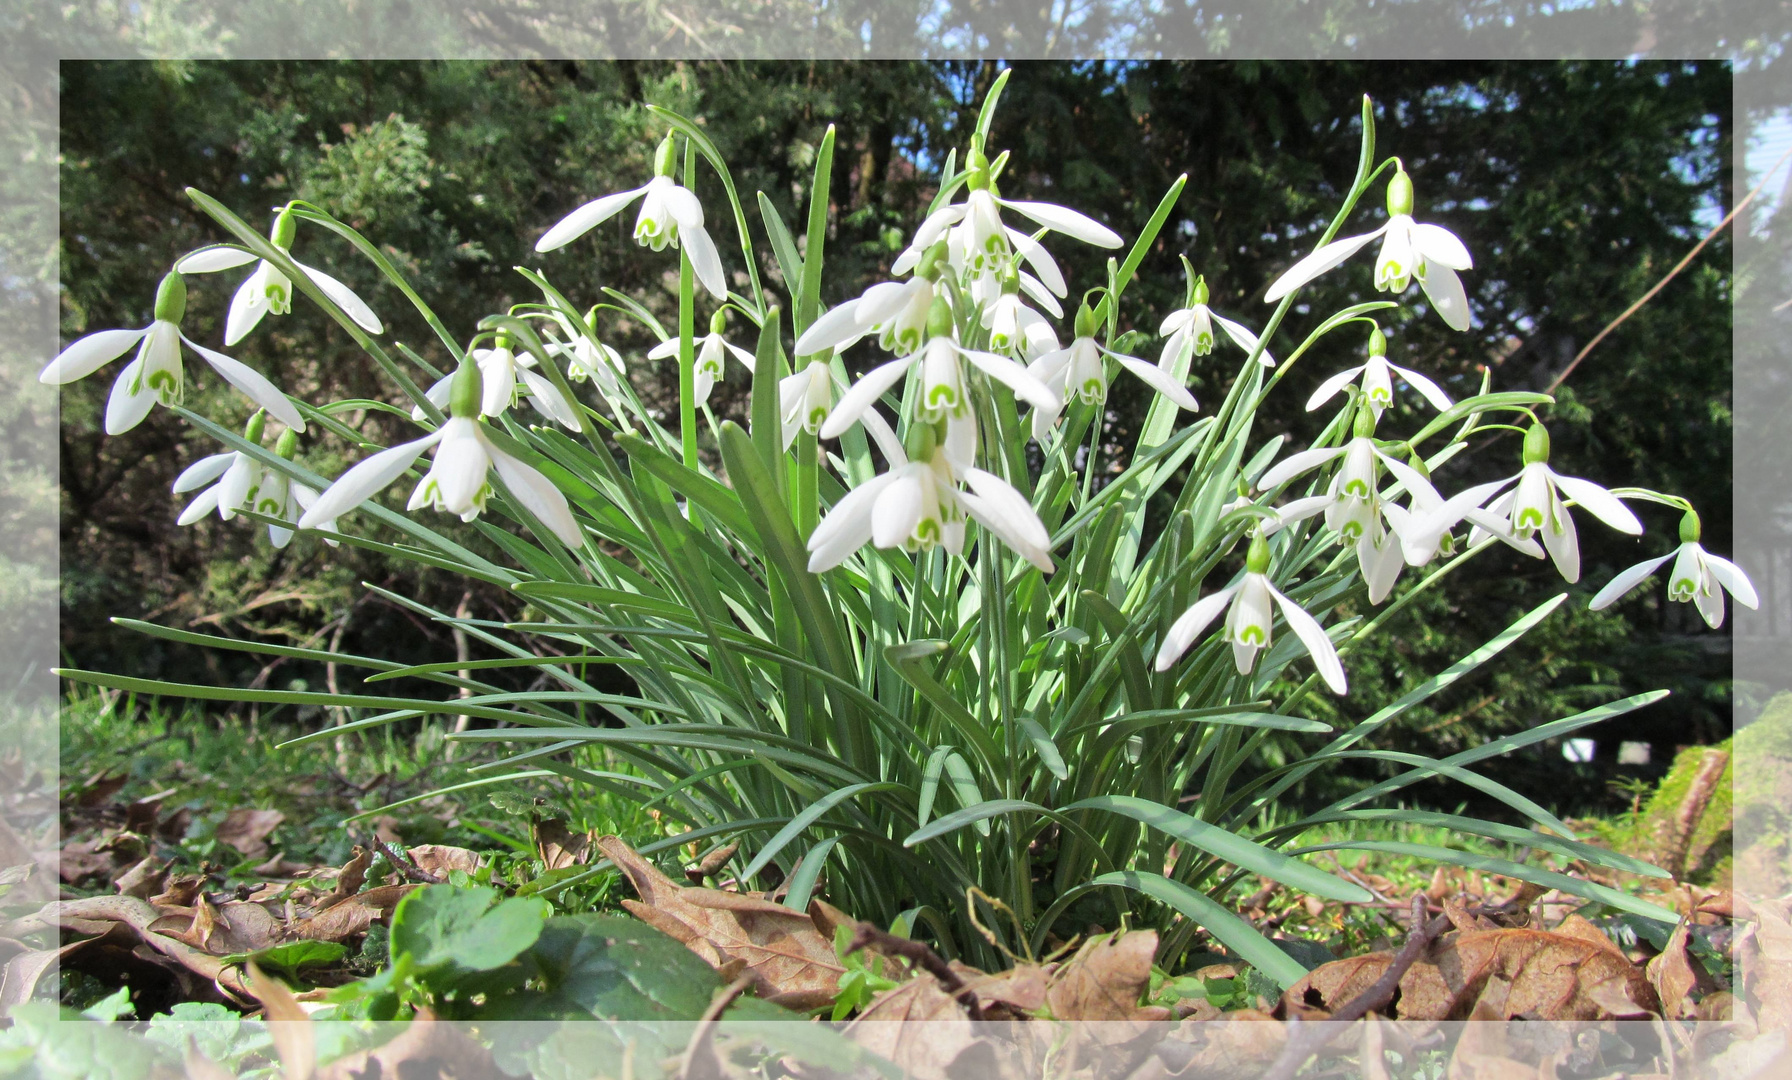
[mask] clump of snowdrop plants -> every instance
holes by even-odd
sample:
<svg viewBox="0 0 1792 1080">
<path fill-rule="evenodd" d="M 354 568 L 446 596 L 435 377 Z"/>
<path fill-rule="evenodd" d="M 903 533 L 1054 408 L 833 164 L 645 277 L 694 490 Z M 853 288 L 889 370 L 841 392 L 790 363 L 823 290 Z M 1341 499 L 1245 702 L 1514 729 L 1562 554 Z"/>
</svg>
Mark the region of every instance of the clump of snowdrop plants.
<svg viewBox="0 0 1792 1080">
<path fill-rule="evenodd" d="M 1476 760 L 1573 733 L 1658 700 L 1660 692 L 1611 702 L 1441 761 L 1363 747 L 1368 736 L 1497 656 L 1565 600 L 1551 596 L 1471 655 L 1342 731 L 1314 718 L 1315 695 L 1349 696 L 1351 652 L 1373 634 L 1401 631 L 1404 606 L 1451 568 L 1499 544 L 1580 575 L 1579 528 L 1643 529 L 1627 501 L 1682 510 L 1681 545 L 1615 577 L 1592 602 L 1603 607 L 1669 562 L 1668 593 L 1719 622 L 1724 593 L 1755 603 L 1742 570 L 1700 548 L 1697 517 L 1683 499 L 1563 474 L 1550 465 L 1546 398 L 1392 364 L 1386 340 L 1411 282 L 1450 327 L 1469 326 L 1469 246 L 1442 226 L 1415 220 L 1424 178 L 1378 156 L 1368 101 L 1357 175 L 1330 226 L 1253 307 L 1251 282 L 1211 282 L 1185 261 L 1180 309 L 1145 312 L 1128 295 L 1184 190 L 1179 178 L 1147 221 L 1099 221 L 1075 209 L 1025 197 L 987 141 L 1004 74 L 883 282 L 837 295 L 825 275 L 833 129 L 817 151 L 802 247 L 766 195 L 744 204 L 725 161 L 698 124 L 669 111 L 649 181 L 549 220 L 518 285 L 538 298 L 485 316 L 433 311 L 371 239 L 305 202 L 279 209 L 271 235 L 191 189 L 224 238 L 175 265 L 147 330 L 104 330 L 72 343 L 42 377 L 68 383 L 138 345 L 108 412 L 108 431 L 125 432 L 160 402 L 220 444 L 175 484 L 197 495 L 180 520 L 216 514 L 268 526 L 274 542 L 361 544 L 510 590 L 513 622 L 476 622 L 400 597 L 416 613 L 469 632 L 490 658 L 372 672 L 348 709 L 359 726 L 472 716 L 456 739 L 491 748 L 481 774 L 503 780 L 508 765 L 653 801 L 672 835 L 631 838 L 645 851 L 741 844 L 722 875 L 800 908 L 818 891 L 862 917 L 902 925 L 984 965 L 1122 916 L 1165 933 L 1165 963 L 1207 938 L 1286 985 L 1303 968 L 1234 913 L 1234 886 L 1261 876 L 1324 898 L 1369 902 L 1369 894 L 1288 845 L 1309 826 L 1398 817 L 1401 790 L 1430 778 L 1469 779 L 1533 828 L 1432 813 L 1427 823 L 1527 848 L 1507 862 L 1438 845 L 1420 854 L 1541 883 L 1668 922 L 1674 912 L 1550 867 L 1574 860 L 1660 877 L 1656 869 L 1583 843 L 1545 808 L 1467 770 Z M 252 366 L 261 315 L 298 316 L 302 298 L 333 318 L 390 380 L 389 410 L 353 412 L 286 396 Z M 567 297 L 551 283 L 584 233 L 637 200 L 638 257 L 677 277 L 677 296 Z M 186 276 L 253 264 L 224 330 L 240 361 L 181 337 Z M 1310 773 L 1365 754 L 1398 767 L 1392 779 L 1294 821 L 1277 800 Z M 1256 431 L 1258 407 L 1296 364 L 1325 366 L 1304 447 Z M 246 430 L 180 405 L 182 341 L 263 410 Z M 1380 238 L 1375 299 L 1332 313 L 1295 314 L 1301 288 Z M 329 705 L 326 694 L 182 685 L 72 670 L 69 678 L 156 694 Z M 1152 401 L 1128 458 L 1103 461 L 1106 400 L 1119 389 Z M 312 259 L 367 257 L 388 284 L 365 300 L 290 256 L 296 237 Z M 374 306 L 413 304 L 437 340 L 391 343 Z M 355 463 L 334 479 L 310 471 L 300 434 L 346 446 Z M 676 416 L 644 407 L 634 383 L 662 366 L 679 387 Z M 1460 463 L 1479 452 L 1520 458 L 1507 480 L 1464 486 Z M 1057 258 L 1080 248 L 1113 253 L 1102 281 L 1067 282 Z M 751 390 L 744 415 L 718 415 L 710 390 L 738 368 Z M 665 344 L 637 356 L 613 347 L 629 321 Z M 439 690 L 383 698 L 380 683 L 402 676 Z M 1357 204 L 1379 192 L 1388 214 L 1378 226 Z M 137 629 L 193 642 L 194 633 L 141 623 Z M 285 426 L 273 451 L 262 445 L 267 418 Z M 539 675 L 551 692 L 513 693 Z"/>
</svg>

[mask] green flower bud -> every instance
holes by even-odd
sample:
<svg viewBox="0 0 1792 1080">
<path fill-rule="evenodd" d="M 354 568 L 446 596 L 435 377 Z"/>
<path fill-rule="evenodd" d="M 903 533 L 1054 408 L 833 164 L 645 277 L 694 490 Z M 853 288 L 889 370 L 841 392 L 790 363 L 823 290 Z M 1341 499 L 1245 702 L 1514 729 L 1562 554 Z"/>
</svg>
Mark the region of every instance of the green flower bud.
<svg viewBox="0 0 1792 1080">
<path fill-rule="evenodd" d="M 1368 354 L 1372 357 L 1385 357 L 1387 350 L 1387 341 L 1385 335 L 1376 325 L 1371 332 L 1368 344 Z"/>
<path fill-rule="evenodd" d="M 469 355 L 461 361 L 450 385 L 450 413 L 451 417 L 475 418 L 480 414 L 482 399 L 482 376 L 476 362 Z"/>
<path fill-rule="evenodd" d="M 1018 266 L 1011 262 L 1003 268 L 1000 279 L 1001 291 L 1004 295 L 1015 295 L 1019 293 L 1020 287 L 1020 282 Z"/>
<path fill-rule="evenodd" d="M 593 335 L 596 335 L 598 330 L 598 316 L 599 306 L 595 305 L 585 314 L 584 322 Z"/>
<path fill-rule="evenodd" d="M 177 324 L 183 319 L 187 300 L 187 289 L 182 275 L 176 272 L 170 272 L 163 278 L 158 287 L 154 310 L 154 318 L 159 321 L 165 321 Z"/>
<path fill-rule="evenodd" d="M 1210 295 L 1210 291 L 1204 280 L 1204 275 L 1197 275 L 1191 285 L 1189 290 L 1187 306 L 1204 305 L 1208 303 Z"/>
<path fill-rule="evenodd" d="M 916 276 L 932 281 L 937 281 L 949 263 L 949 248 L 947 240 L 943 238 L 924 252 L 916 270 Z"/>
<path fill-rule="evenodd" d="M 1689 509 L 1684 515 L 1679 526 L 1679 535 L 1682 543 L 1698 543 L 1701 538 L 1701 522 L 1697 513 Z"/>
<path fill-rule="evenodd" d="M 1077 338 L 1093 338 L 1100 327 L 1095 312 L 1085 301 L 1080 306 L 1075 318 L 1074 327 L 1074 333 Z"/>
<path fill-rule="evenodd" d="M 265 426 L 266 415 L 264 410 L 257 410 L 250 418 L 244 429 L 244 440 L 253 444 L 260 446 Z"/>
<path fill-rule="evenodd" d="M 718 308 L 712 315 L 710 322 L 710 331 L 714 334 L 720 334 L 726 331 L 727 325 L 727 308 Z"/>
<path fill-rule="evenodd" d="M 291 460 L 295 457 L 298 444 L 298 436 L 295 430 L 288 429 L 282 433 L 277 442 L 275 451 L 278 456 L 287 460 Z"/>
<path fill-rule="evenodd" d="M 654 175 L 669 177 L 673 175 L 676 167 L 676 148 L 673 134 L 669 132 L 656 149 L 654 157 Z"/>
<path fill-rule="evenodd" d="M 1550 453 L 1550 439 L 1547 431 L 1541 423 L 1534 423 L 1525 436 L 1522 459 L 1524 464 L 1547 463 Z"/>
<path fill-rule="evenodd" d="M 291 206 L 282 209 L 279 213 L 274 224 L 271 235 L 271 242 L 277 247 L 284 251 L 290 249 L 296 234 L 296 219 L 292 213 Z"/>
<path fill-rule="evenodd" d="M 1247 573 L 1266 574 L 1270 565 L 1270 552 L 1265 538 L 1260 534 L 1253 534 L 1246 556 L 1245 566 Z"/>
<path fill-rule="evenodd" d="M 936 295 L 933 299 L 933 306 L 927 309 L 927 336 L 931 338 L 952 336 L 952 305 L 947 303 L 945 297 Z"/>
<path fill-rule="evenodd" d="M 1387 184 L 1387 207 L 1390 215 L 1411 215 L 1414 203 L 1412 182 L 1403 167 L 1397 163 L 1397 171 Z"/>
<path fill-rule="evenodd" d="M 1425 479 L 1429 480 L 1431 476 L 1429 469 L 1422 455 L 1417 451 L 1416 447 L 1409 446 L 1408 464 Z"/>
</svg>

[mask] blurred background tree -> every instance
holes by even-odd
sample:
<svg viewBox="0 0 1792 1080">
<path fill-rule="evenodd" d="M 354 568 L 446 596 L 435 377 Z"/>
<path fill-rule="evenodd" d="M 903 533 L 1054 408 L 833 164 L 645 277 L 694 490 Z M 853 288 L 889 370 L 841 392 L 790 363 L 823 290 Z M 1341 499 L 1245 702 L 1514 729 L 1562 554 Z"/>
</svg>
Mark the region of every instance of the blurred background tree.
<svg viewBox="0 0 1792 1080">
<path fill-rule="evenodd" d="M 606 285 L 669 311 L 668 261 L 640 258 L 625 214 L 564 251 L 538 257 L 533 240 L 580 201 L 642 182 L 658 132 L 643 105 L 656 102 L 700 118 L 730 162 L 745 200 L 760 190 L 794 223 L 826 125 L 839 128 L 825 302 L 839 302 L 881 277 L 925 208 L 947 150 L 959 146 L 998 64 L 983 61 L 667 62 L 77 62 L 61 69 L 63 333 L 145 323 L 157 279 L 181 252 L 222 238 L 180 194 L 196 185 L 254 222 L 294 196 L 323 203 L 379 243 L 464 340 L 481 316 L 536 297 L 512 267 L 541 267 L 574 302 L 592 304 Z M 1585 342 L 1680 258 L 1731 204 L 1732 74 L 1722 62 L 1302 62 L 1016 63 L 992 142 L 1014 151 L 1003 192 L 1074 204 L 1132 235 L 1179 172 L 1190 184 L 1124 308 L 1125 324 L 1150 334 L 1182 297 L 1181 254 L 1209 279 L 1217 310 L 1260 325 L 1264 285 L 1314 242 L 1355 165 L 1358 96 L 1376 101 L 1381 152 L 1400 155 L 1417 183 L 1419 217 L 1449 226 L 1471 247 L 1474 328 L 1457 335 L 1418 305 L 1385 321 L 1392 360 L 1436 375 L 1459 397 L 1491 369 L 1496 389 L 1548 389 Z M 277 553 L 244 522 L 176 527 L 172 477 L 211 447 L 163 411 L 120 440 L 98 432 L 108 378 L 71 386 L 63 396 L 63 650 L 79 665 L 165 678 L 317 685 L 327 674 L 298 664 L 270 668 L 121 633 L 105 619 L 121 615 L 418 661 L 454 656 L 449 635 L 357 584 L 362 581 L 496 619 L 520 618 L 521 605 L 503 593 L 456 595 L 362 551 L 302 540 Z M 1654 744 L 1658 763 L 1677 745 L 1728 734 L 1729 628 L 1714 634 L 1654 588 L 1604 614 L 1586 613 L 1584 600 L 1617 569 L 1671 547 L 1675 519 L 1646 509 L 1643 540 L 1583 529 L 1585 572 L 1574 601 L 1487 674 L 1412 712 L 1382 740 L 1416 752 L 1447 752 L 1620 695 L 1665 686 L 1675 695 L 1601 736 L 1602 762 L 1574 767 L 1552 749 L 1508 765 L 1503 781 L 1570 812 L 1600 801 L 1620 737 Z M 1730 255 L 1727 234 L 1569 375 L 1550 414 L 1559 470 L 1687 494 L 1699 504 L 1713 551 L 1730 547 Z M 1355 720 L 1452 661 L 1562 586 L 1549 565 L 1493 550 L 1418 604 L 1397 633 L 1352 660 L 1352 692 L 1330 719 Z M 393 398 L 346 336 L 304 308 L 267 322 L 236 351 L 305 398 Z M 388 321 L 388 333 L 440 366 L 445 358 L 420 318 L 342 245 L 302 232 L 297 255 L 351 283 Z M 1337 334 L 1287 378 L 1263 434 L 1312 432 L 1301 405 L 1318 378 L 1361 357 L 1361 339 Z M 1368 258 L 1319 281 L 1291 323 L 1374 295 Z M 235 278 L 193 279 L 189 335 L 215 345 Z M 1107 440 L 1116 453 L 1129 444 L 1146 401 L 1132 380 L 1118 380 L 1109 404 Z M 1518 446 L 1510 437 L 1442 477 L 1450 489 L 1517 470 Z M 700 185 L 725 262 L 741 270 L 731 216 L 709 178 Z M 1198 369 L 1194 391 L 1208 406 L 1220 399 L 1238 359 L 1223 348 Z M 1070 243 L 1054 245 L 1074 289 L 1100 281 L 1102 253 Z M 632 375 L 648 402 L 672 400 L 672 367 L 633 359 Z M 606 318 L 602 334 L 634 359 L 655 342 L 641 325 Z M 302 451 L 310 466 L 333 476 L 354 454 L 312 434 Z M 745 413 L 747 382 L 736 373 L 711 398 L 719 416 Z M 190 389 L 215 416 L 242 406 L 203 375 Z M 755 210 L 749 209 L 769 289 L 784 294 Z M 392 416 L 349 417 L 381 442 L 404 429 Z M 1368 204 L 1346 230 L 1374 227 L 1382 208 Z M 1423 420 L 1401 408 L 1385 427 L 1405 431 Z"/>
</svg>

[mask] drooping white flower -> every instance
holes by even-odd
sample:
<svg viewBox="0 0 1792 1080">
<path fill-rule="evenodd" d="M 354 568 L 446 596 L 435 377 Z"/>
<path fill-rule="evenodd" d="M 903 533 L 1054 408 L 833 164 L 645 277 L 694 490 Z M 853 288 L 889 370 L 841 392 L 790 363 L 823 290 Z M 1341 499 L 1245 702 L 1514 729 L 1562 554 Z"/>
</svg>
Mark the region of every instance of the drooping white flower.
<svg viewBox="0 0 1792 1080">
<path fill-rule="evenodd" d="M 837 438 L 918 363 L 921 373 L 921 397 L 918 418 L 929 422 L 970 414 L 971 403 L 965 368 L 967 364 L 1010 388 L 1020 400 L 1055 414 L 1062 402 L 1050 388 L 1012 359 L 987 352 L 965 348 L 955 339 L 951 309 L 943 296 L 935 296 L 926 325 L 927 338 L 919 350 L 886 363 L 864 374 L 837 402 L 819 432 L 821 439 Z"/>
<path fill-rule="evenodd" d="M 452 383 L 449 405 L 450 416 L 440 428 L 421 438 L 382 450 L 348 470 L 310 504 L 298 521 L 299 529 L 322 528 L 398 479 L 426 448 L 437 447 L 430 467 L 415 489 L 406 509 L 427 505 L 470 521 L 481 512 L 492 489 L 486 475 L 494 468 L 514 498 L 564 543 L 574 548 L 583 543 L 583 534 L 562 492 L 537 470 L 500 449 L 487 437 L 479 419 L 481 398 L 480 367 L 469 358 L 461 363 Z"/>
<path fill-rule="evenodd" d="M 810 572 L 821 573 L 838 565 L 867 542 L 881 548 L 901 547 L 911 551 L 939 545 L 955 556 L 962 553 L 967 519 L 972 519 L 1044 573 L 1053 571 L 1049 535 L 1027 499 L 1002 478 L 967 464 L 962 443 L 967 429 L 974 444 L 974 422 L 968 418 L 911 425 L 912 458 L 873 411 L 865 419 L 891 463 L 886 472 L 850 490 L 819 524 L 808 541 Z M 961 480 L 970 490 L 958 487 Z"/>
<path fill-rule="evenodd" d="M 1548 467 L 1549 436 L 1541 424 L 1535 424 L 1526 434 L 1521 472 L 1512 477 L 1470 490 L 1482 499 L 1516 480 L 1516 486 L 1486 507 L 1519 540 L 1539 539 L 1567 583 L 1578 581 L 1580 564 L 1576 530 L 1566 502 L 1571 500 L 1617 531 L 1637 536 L 1644 530 L 1640 521 L 1614 494 L 1589 480 L 1561 475 Z M 1471 545 L 1489 533 L 1479 525 L 1470 535 Z"/>
<path fill-rule="evenodd" d="M 193 252 L 175 263 L 174 271 L 185 274 L 211 273 L 256 263 L 255 269 L 234 294 L 226 315 L 225 346 L 237 345 L 267 314 L 282 315 L 290 313 L 293 284 L 283 271 L 250 252 L 231 246 L 216 246 Z M 294 260 L 299 269 L 361 328 L 372 334 L 383 333 L 383 324 L 367 304 L 346 285 L 322 271 Z M 289 206 L 279 211 L 270 234 L 271 243 L 288 254 L 297 228 Z"/>
<path fill-rule="evenodd" d="M 142 330 L 107 330 L 87 335 L 68 346 L 40 372 L 39 382 L 61 386 L 89 375 L 137 345 L 137 355 L 115 381 L 106 407 L 105 428 L 108 434 L 118 435 L 139 425 L 156 403 L 173 406 L 182 400 L 184 377 L 180 348 L 183 343 L 194 351 L 217 373 L 253 403 L 290 427 L 303 431 L 306 422 L 292 402 L 265 377 L 239 361 L 185 339 L 178 325 L 185 312 L 186 288 L 180 273 L 169 273 L 159 285 L 152 324 Z"/>
<path fill-rule="evenodd" d="M 239 451 L 228 451 L 199 459 L 177 477 L 172 487 L 173 493 L 178 494 L 204 489 L 178 516 L 177 525 L 191 525 L 216 511 L 221 520 L 230 521 L 238 510 L 250 505 L 265 470 L 261 463 Z M 267 413 L 258 409 L 245 426 L 244 440 L 260 446 Z"/>
<path fill-rule="evenodd" d="M 1340 264 L 1377 237 L 1383 239 L 1376 266 L 1375 284 L 1379 291 L 1403 292 L 1415 278 L 1438 315 L 1453 329 L 1464 330 L 1470 325 L 1466 292 L 1456 272 L 1472 268 L 1472 258 L 1458 237 L 1440 226 L 1417 222 L 1412 218 L 1413 194 L 1410 176 L 1399 167 L 1387 188 L 1388 221 L 1375 231 L 1327 243 L 1299 261 L 1277 279 L 1266 293 L 1265 302 L 1274 302 Z"/>
<path fill-rule="evenodd" d="M 626 379 L 626 365 L 621 355 L 609 345 L 594 341 L 575 327 L 563 313 L 555 309 L 553 317 L 566 339 L 567 344 L 555 343 L 548 347 L 548 353 L 566 358 L 568 379 L 574 382 L 592 381 L 606 398 L 613 398 L 619 393 L 621 380 Z M 587 323 L 595 328 L 595 308 L 587 317 Z"/>
<path fill-rule="evenodd" d="M 469 354 L 480 370 L 483 389 L 479 415 L 490 417 L 500 416 L 514 404 L 521 384 L 521 390 L 536 411 L 570 430 L 579 430 L 577 407 L 553 382 L 534 370 L 538 362 L 527 352 L 516 353 L 509 335 L 499 334 L 492 348 L 474 348 Z M 426 395 L 437 407 L 445 409 L 449 402 L 454 375 L 450 373 L 431 386 Z M 425 415 L 420 406 L 412 409 L 412 419 L 421 421 Z"/>
<path fill-rule="evenodd" d="M 1434 381 L 1419 373 L 1390 363 L 1386 359 L 1386 338 L 1377 327 L 1371 332 L 1367 363 L 1340 372 L 1324 381 L 1311 396 L 1306 405 L 1306 411 L 1314 411 L 1341 391 L 1360 374 L 1362 378 L 1361 396 L 1373 410 L 1377 419 L 1392 402 L 1393 396 L 1392 375 L 1397 374 L 1439 411 L 1447 411 L 1452 405 L 1451 400 Z"/>
<path fill-rule="evenodd" d="M 799 431 L 807 430 L 812 434 L 818 433 L 833 405 L 833 385 L 829 363 L 825 358 L 812 360 L 801 370 L 779 381 L 779 397 L 783 446 L 788 450 Z"/>
<path fill-rule="evenodd" d="M 1139 359 L 1107 349 L 1095 340 L 1096 320 L 1093 311 L 1084 303 L 1077 314 L 1075 336 L 1070 346 L 1036 357 L 1027 367 L 1028 372 L 1052 391 L 1060 403 L 1058 409 L 1035 408 L 1032 420 L 1033 437 L 1043 442 L 1060 416 L 1063 407 L 1073 396 L 1092 406 L 1105 401 L 1108 385 L 1103 357 L 1111 357 L 1127 370 L 1182 409 L 1195 411 L 1199 405 L 1186 388 L 1162 368 Z"/>
<path fill-rule="evenodd" d="M 1168 372 L 1187 349 L 1196 357 L 1212 353 L 1215 342 L 1214 325 L 1218 326 L 1234 343 L 1248 354 L 1257 348 L 1259 340 L 1256 334 L 1241 324 L 1213 313 L 1207 302 L 1211 294 L 1202 276 L 1192 275 L 1192 268 L 1188 268 L 1191 276 L 1186 306 L 1170 313 L 1160 325 L 1159 335 L 1166 338 L 1157 366 Z M 1277 361 L 1267 349 L 1257 357 L 1264 367 L 1274 367 Z"/>
<path fill-rule="evenodd" d="M 692 192 L 674 181 L 675 143 L 670 132 L 655 153 L 655 176 L 643 187 L 607 195 L 578 207 L 545 233 L 535 244 L 536 252 L 548 252 L 566 245 L 638 199 L 642 200 L 634 231 L 635 241 L 656 251 L 681 246 L 688 255 L 697 280 L 719 301 L 727 298 L 726 281 L 718 250 L 705 228 L 702 204 Z"/>
<path fill-rule="evenodd" d="M 866 290 L 860 297 L 845 302 L 823 313 L 799 337 L 794 346 L 794 354 L 799 357 L 815 355 L 832 349 L 840 353 L 868 334 L 876 334 L 880 347 L 899 356 L 909 355 L 919 348 L 925 336 L 927 321 L 936 295 L 935 280 L 939 271 L 937 259 L 926 264 L 908 281 L 879 283 Z"/>
<path fill-rule="evenodd" d="M 1317 620 L 1273 586 L 1266 575 L 1271 561 L 1268 546 L 1262 535 L 1253 535 L 1246 557 L 1246 570 L 1236 582 L 1195 602 L 1170 626 L 1155 658 L 1156 670 L 1167 671 L 1225 610 L 1222 639 L 1231 644 L 1236 669 L 1241 675 L 1252 672 L 1258 654 L 1272 644 L 1274 611 L 1278 606 L 1288 625 L 1306 647 L 1320 675 L 1334 693 L 1342 695 L 1347 691 L 1345 672 L 1334 646 Z"/>
<path fill-rule="evenodd" d="M 696 340 L 693 372 L 695 400 L 698 405 L 706 403 L 715 383 L 725 379 L 727 357 L 732 356 L 751 372 L 755 365 L 755 358 L 751 352 L 727 342 L 723 336 L 726 326 L 726 309 L 718 309 L 712 317 L 710 332 Z M 649 359 L 664 359 L 678 356 L 679 338 L 673 337 L 665 340 L 648 352 Z"/>
<path fill-rule="evenodd" d="M 1682 520 L 1680 531 L 1681 544 L 1672 552 L 1657 558 L 1646 560 L 1619 573 L 1595 595 L 1589 606 L 1591 610 L 1602 610 L 1630 591 L 1670 559 L 1675 560 L 1669 577 L 1668 596 L 1671 601 L 1694 603 L 1704 620 L 1713 630 L 1721 626 L 1725 616 L 1724 590 L 1730 592 L 1739 604 L 1752 609 L 1758 609 L 1759 598 L 1747 575 L 1733 562 L 1705 551 L 1699 542 L 1701 527 L 1697 514 L 1688 509 Z"/>
</svg>

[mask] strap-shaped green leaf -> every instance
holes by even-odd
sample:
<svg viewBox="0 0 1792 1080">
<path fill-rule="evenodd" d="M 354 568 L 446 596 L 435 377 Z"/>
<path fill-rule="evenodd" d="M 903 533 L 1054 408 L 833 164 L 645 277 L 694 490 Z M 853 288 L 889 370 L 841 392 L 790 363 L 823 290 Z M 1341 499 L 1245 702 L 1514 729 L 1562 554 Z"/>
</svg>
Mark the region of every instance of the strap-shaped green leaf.
<svg viewBox="0 0 1792 1080">
<path fill-rule="evenodd" d="M 1227 862 L 1294 888 L 1331 899 L 1354 903 L 1368 903 L 1375 898 L 1360 886 L 1347 882 L 1295 858 L 1261 845 L 1218 826 L 1201 821 L 1167 806 L 1132 796 L 1113 795 L 1090 798 L 1064 806 L 1066 812 L 1084 809 L 1102 810 L 1132 819 L 1207 852 Z"/>
<path fill-rule="evenodd" d="M 808 827 L 839 805 L 863 793 L 875 791 L 895 791 L 906 790 L 904 785 L 892 782 L 857 783 L 835 790 L 816 800 L 795 816 L 764 845 L 742 873 L 743 878 L 749 880 L 757 876 L 792 841 L 802 834 Z"/>
<path fill-rule="evenodd" d="M 1143 893 L 1167 905 L 1202 927 L 1240 958 L 1284 987 L 1292 986 L 1308 973 L 1304 967 L 1248 923 L 1203 893 L 1157 874 L 1139 871 L 1120 871 L 1099 876 L 1091 884 L 1117 886 Z"/>
<path fill-rule="evenodd" d="M 1389 822 L 1439 828 L 1500 840 L 1511 844 L 1548 850 L 1572 858 L 1642 876 L 1671 879 L 1670 872 L 1616 851 L 1526 828 L 1459 815 L 1408 809 L 1373 809 L 1348 811 L 1309 820 L 1313 824 L 1329 821 L 1366 821 Z"/>
</svg>

